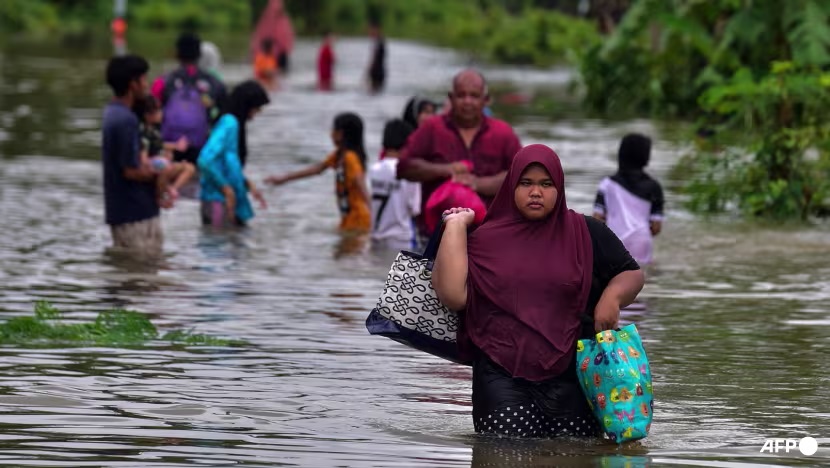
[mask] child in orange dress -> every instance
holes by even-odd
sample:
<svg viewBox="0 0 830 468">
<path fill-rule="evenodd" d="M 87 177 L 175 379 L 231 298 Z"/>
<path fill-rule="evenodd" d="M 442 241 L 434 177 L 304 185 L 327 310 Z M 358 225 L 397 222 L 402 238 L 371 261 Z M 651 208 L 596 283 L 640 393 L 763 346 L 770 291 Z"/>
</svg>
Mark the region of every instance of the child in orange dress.
<svg viewBox="0 0 830 468">
<path fill-rule="evenodd" d="M 317 175 L 330 168 L 336 171 L 335 190 L 341 215 L 340 231 L 345 233 L 364 234 L 371 230 L 371 201 L 365 174 L 366 168 L 366 155 L 363 142 L 363 123 L 360 117 L 352 113 L 343 113 L 335 117 L 332 133 L 332 140 L 337 148 L 325 160 L 298 171 L 283 175 L 266 177 L 266 184 L 279 185 L 289 181 Z"/>
<path fill-rule="evenodd" d="M 255 77 L 266 90 L 272 91 L 278 88 L 277 76 L 278 68 L 274 40 L 270 38 L 264 38 L 261 42 L 260 50 L 256 55 L 254 61 L 254 73 Z"/>
</svg>

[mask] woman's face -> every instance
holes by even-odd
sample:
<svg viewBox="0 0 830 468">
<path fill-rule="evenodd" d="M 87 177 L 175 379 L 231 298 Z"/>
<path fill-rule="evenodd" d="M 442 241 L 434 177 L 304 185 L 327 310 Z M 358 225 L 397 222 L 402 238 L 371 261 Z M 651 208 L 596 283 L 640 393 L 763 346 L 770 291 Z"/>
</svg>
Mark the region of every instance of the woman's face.
<svg viewBox="0 0 830 468">
<path fill-rule="evenodd" d="M 262 108 L 261 107 L 257 107 L 255 108 L 254 108 L 249 111 L 248 120 L 252 120 L 257 114 L 259 114 Z"/>
<path fill-rule="evenodd" d="M 534 221 L 542 220 L 548 217 L 553 210 L 557 200 L 558 192 L 547 170 L 539 164 L 530 164 L 520 176 L 518 184 L 514 192 L 514 200 L 519 211 L 526 219 Z"/>
<path fill-rule="evenodd" d="M 422 108 L 417 117 L 417 123 L 420 127 L 422 123 L 429 118 L 435 115 L 435 107 L 431 104 L 427 104 Z"/>
</svg>

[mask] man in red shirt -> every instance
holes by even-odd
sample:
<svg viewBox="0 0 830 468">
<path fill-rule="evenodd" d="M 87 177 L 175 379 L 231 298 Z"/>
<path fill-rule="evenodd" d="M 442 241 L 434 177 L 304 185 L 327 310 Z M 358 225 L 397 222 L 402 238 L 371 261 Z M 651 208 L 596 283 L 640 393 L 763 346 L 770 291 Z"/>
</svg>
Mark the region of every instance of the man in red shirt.
<svg viewBox="0 0 830 468">
<path fill-rule="evenodd" d="M 489 99 L 486 81 L 481 73 L 471 68 L 457 74 L 453 79 L 452 90 L 448 95 L 451 107 L 450 112 L 427 120 L 410 136 L 397 167 L 398 178 L 422 182 L 422 211 L 431 193 L 449 177 L 474 189 L 486 204 L 490 203 L 498 191 L 515 155 L 521 148 L 521 144 L 509 124 L 501 120 L 485 116 L 484 109 Z M 470 174 L 464 161 L 471 161 L 473 168 Z"/>
<path fill-rule="evenodd" d="M 326 31 L 324 35 L 323 42 L 319 51 L 318 58 L 318 89 L 322 91 L 331 91 L 333 88 L 333 72 L 335 60 L 332 35 L 330 31 Z"/>
</svg>

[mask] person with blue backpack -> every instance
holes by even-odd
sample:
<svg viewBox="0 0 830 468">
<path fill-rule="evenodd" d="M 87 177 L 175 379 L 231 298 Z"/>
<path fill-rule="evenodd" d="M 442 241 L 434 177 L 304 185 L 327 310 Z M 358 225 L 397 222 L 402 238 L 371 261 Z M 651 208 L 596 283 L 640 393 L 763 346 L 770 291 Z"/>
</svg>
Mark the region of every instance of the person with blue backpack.
<svg viewBox="0 0 830 468">
<path fill-rule="evenodd" d="M 177 141 L 183 137 L 187 138 L 188 146 L 186 150 L 174 152 L 174 160 L 191 162 L 195 164 L 201 150 L 208 138 L 213 124 L 219 119 L 226 107 L 227 93 L 224 84 L 212 73 L 197 67 L 201 52 L 201 39 L 193 33 L 183 33 L 177 41 L 176 46 L 180 67 L 163 78 L 163 84 L 155 84 L 153 90 L 162 103 L 164 111 L 164 119 L 161 126 L 162 136 L 165 141 Z"/>
</svg>

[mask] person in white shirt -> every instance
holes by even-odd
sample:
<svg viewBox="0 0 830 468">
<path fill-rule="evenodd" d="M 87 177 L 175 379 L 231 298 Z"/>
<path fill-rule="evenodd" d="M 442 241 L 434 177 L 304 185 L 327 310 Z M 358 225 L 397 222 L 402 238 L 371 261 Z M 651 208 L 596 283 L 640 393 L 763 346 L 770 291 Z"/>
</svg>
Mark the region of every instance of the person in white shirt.
<svg viewBox="0 0 830 468">
<path fill-rule="evenodd" d="M 370 167 L 369 176 L 371 184 L 373 225 L 371 237 L 374 244 L 391 249 L 414 249 L 417 245 L 416 231 L 413 218 L 421 213 L 421 188 L 420 183 L 397 179 L 396 172 L 400 151 L 405 144 L 409 135 L 414 129 L 402 119 L 394 119 L 385 124 L 383 139 L 383 152 L 380 159 Z"/>
<path fill-rule="evenodd" d="M 628 134 L 622 139 L 618 154 L 618 170 L 616 174 L 605 178 L 600 182 L 594 208 L 594 217 L 606 222 L 608 227 L 616 234 L 641 267 L 650 264 L 653 260 L 653 237 L 660 233 L 664 216 L 663 209 L 664 201 L 662 188 L 659 182 L 649 176 L 644 170 L 650 160 L 651 139 L 646 136 L 638 134 Z"/>
</svg>

